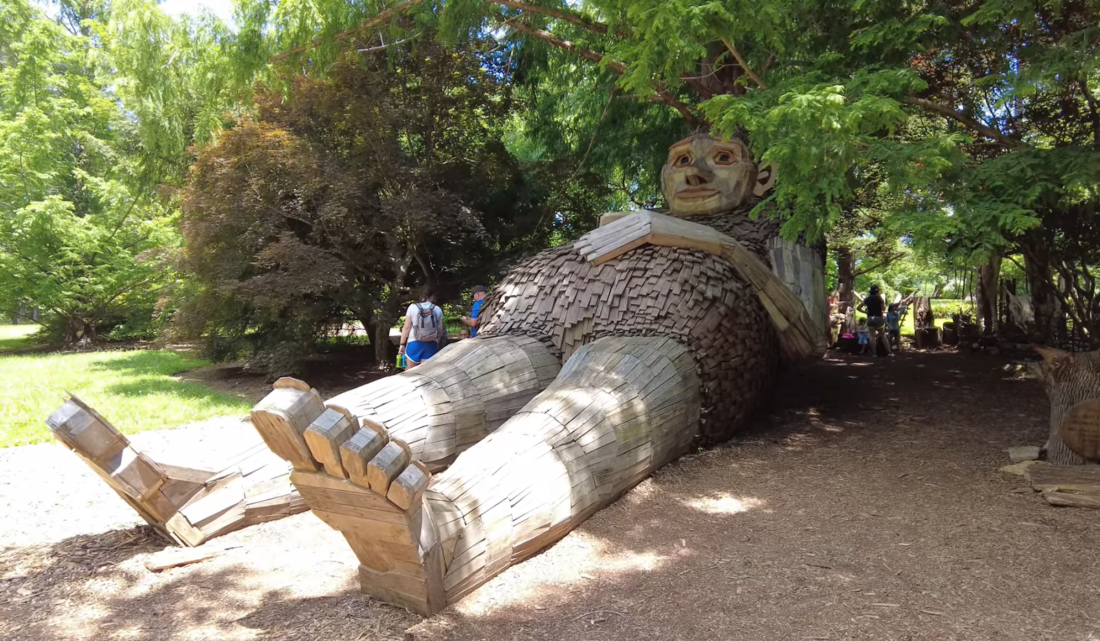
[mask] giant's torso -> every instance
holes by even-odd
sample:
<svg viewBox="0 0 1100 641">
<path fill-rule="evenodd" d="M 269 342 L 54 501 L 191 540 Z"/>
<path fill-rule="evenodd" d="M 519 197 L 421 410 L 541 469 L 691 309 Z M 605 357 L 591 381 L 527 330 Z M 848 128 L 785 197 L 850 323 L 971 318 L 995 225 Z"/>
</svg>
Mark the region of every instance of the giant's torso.
<svg viewBox="0 0 1100 641">
<path fill-rule="evenodd" d="M 483 310 L 479 338 L 502 334 L 533 335 L 551 344 L 566 359 L 582 345 L 599 337 L 615 335 L 663 335 L 675 338 L 693 351 L 704 387 L 704 438 L 715 441 L 728 437 L 754 409 L 775 374 L 779 363 L 775 331 L 758 299 L 727 261 L 697 250 L 668 247 L 642 246 L 598 266 L 586 261 L 571 244 L 543 252 L 511 270 L 486 302 Z M 750 221 L 753 234 L 737 234 L 752 251 L 763 255 L 768 237 L 763 224 Z M 715 225 L 713 220 L 700 220 L 724 232 L 747 217 L 727 215 Z"/>
</svg>

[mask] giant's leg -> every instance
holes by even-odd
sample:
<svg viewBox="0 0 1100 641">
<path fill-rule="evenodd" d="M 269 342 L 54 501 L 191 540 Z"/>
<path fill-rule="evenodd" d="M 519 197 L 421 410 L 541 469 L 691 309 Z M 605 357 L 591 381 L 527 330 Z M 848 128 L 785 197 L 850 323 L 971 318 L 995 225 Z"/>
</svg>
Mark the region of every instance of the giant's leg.
<svg viewBox="0 0 1100 641">
<path fill-rule="evenodd" d="M 596 340 L 573 355 L 552 384 L 491 435 L 460 456 L 451 468 L 430 481 L 423 468 L 411 463 L 404 447 L 367 428 L 343 444 L 341 453 L 356 451 L 347 460 L 353 465 L 370 455 L 365 474 L 354 473 L 348 482 L 320 473 L 294 472 L 294 481 L 320 517 L 343 533 L 359 558 L 362 591 L 428 615 L 463 596 L 512 564 L 522 560 L 551 544 L 658 468 L 688 451 L 699 425 L 700 387 L 692 355 L 680 344 L 664 337 L 615 337 Z M 334 440 L 345 438 L 348 430 L 339 431 Z"/>
<path fill-rule="evenodd" d="M 501 336 L 466 340 L 450 345 L 418 367 L 345 392 L 330 399 L 324 405 L 345 415 L 360 425 L 367 425 L 407 444 L 411 456 L 434 470 L 444 469 L 460 453 L 487 436 L 553 380 L 560 370 L 560 362 L 542 342 L 526 336 Z M 290 391 L 276 391 L 253 409 L 253 421 L 270 447 L 299 470 L 316 471 L 325 460 L 312 455 L 304 439 L 304 431 L 324 408 L 298 416 L 292 408 L 297 397 Z M 331 473 L 340 479 L 347 475 L 335 469 Z"/>
</svg>

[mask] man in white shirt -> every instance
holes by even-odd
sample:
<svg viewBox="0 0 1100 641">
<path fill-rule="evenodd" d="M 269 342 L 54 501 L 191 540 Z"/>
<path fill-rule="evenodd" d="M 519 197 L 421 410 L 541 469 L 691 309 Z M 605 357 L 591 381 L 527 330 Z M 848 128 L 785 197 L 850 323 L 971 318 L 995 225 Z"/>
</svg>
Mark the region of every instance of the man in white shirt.
<svg viewBox="0 0 1100 641">
<path fill-rule="evenodd" d="M 435 295 L 431 288 L 426 286 L 422 291 L 421 302 L 413 304 L 408 307 L 402 332 L 399 353 L 406 356 L 406 368 L 413 368 L 439 351 L 446 336 L 442 309 L 435 304 Z"/>
</svg>

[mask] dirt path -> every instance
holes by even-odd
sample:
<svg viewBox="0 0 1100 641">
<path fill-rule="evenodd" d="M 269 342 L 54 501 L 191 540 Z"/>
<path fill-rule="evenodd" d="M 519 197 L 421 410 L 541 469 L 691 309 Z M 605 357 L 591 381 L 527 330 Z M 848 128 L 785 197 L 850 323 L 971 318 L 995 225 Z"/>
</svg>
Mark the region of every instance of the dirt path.
<svg viewBox="0 0 1100 641">
<path fill-rule="evenodd" d="M 219 558 L 156 575 L 141 562 L 164 546 L 70 454 L 50 445 L 0 451 L 0 639 L 308 639 L 341 640 L 682 639 L 1055 640 L 1100 640 L 1100 515 L 1095 511 L 1051 508 L 1024 487 L 1022 479 L 998 473 L 1008 446 L 1043 442 L 1048 408 L 1039 385 L 1002 368 L 1008 361 L 950 354 L 908 355 L 889 361 L 828 360 L 786 375 L 771 406 L 741 440 L 673 463 L 543 554 L 509 571 L 429 621 L 357 595 L 354 558 L 341 538 L 308 513 L 222 537 L 212 545 L 234 546 Z"/>
</svg>

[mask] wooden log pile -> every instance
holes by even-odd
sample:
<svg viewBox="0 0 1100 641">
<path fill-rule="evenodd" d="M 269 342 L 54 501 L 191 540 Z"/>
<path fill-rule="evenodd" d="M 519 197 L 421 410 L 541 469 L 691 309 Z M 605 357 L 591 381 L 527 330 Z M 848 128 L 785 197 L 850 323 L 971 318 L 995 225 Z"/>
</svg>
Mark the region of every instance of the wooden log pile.
<svg viewBox="0 0 1100 641">
<path fill-rule="evenodd" d="M 226 467 L 216 470 L 160 463 L 133 447 L 127 438 L 97 412 L 74 395 L 45 421 L 53 434 L 75 453 L 153 527 L 166 538 L 182 546 L 197 546 L 209 539 L 249 525 L 282 518 L 305 510 L 307 506 L 290 482 L 288 465 L 261 443 L 229 456 Z"/>
</svg>

